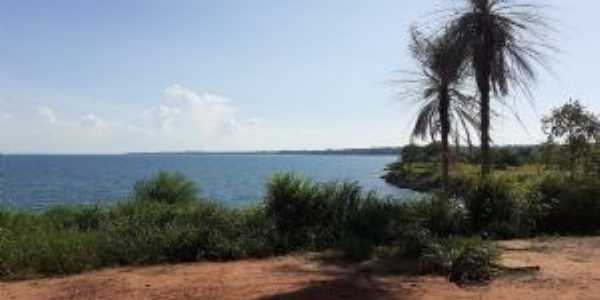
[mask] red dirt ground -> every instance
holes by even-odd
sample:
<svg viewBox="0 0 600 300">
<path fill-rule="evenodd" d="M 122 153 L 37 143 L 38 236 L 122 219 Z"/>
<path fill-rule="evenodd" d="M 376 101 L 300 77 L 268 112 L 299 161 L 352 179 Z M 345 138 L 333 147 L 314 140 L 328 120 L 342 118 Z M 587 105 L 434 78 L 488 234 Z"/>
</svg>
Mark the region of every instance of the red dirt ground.
<svg viewBox="0 0 600 300">
<path fill-rule="evenodd" d="M 261 260 L 250 260 L 226 263 L 205 263 L 137 268 L 125 268 L 109 269 L 70 277 L 14 282 L 0 283 L 0 300 L 75 299 L 95 300 L 134 299 L 261 299 L 266 300 L 289 299 L 508 299 L 600 299 L 600 238 L 559 238 L 527 241 L 514 241 L 500 243 L 504 250 L 503 263 L 508 266 L 541 266 L 541 271 L 537 273 L 514 273 L 497 279 L 488 285 L 473 287 L 460 287 L 449 282 L 443 277 L 407 275 L 402 269 L 411 268 L 389 262 L 379 262 L 358 265 L 322 260 L 310 255 L 294 256 Z"/>
</svg>

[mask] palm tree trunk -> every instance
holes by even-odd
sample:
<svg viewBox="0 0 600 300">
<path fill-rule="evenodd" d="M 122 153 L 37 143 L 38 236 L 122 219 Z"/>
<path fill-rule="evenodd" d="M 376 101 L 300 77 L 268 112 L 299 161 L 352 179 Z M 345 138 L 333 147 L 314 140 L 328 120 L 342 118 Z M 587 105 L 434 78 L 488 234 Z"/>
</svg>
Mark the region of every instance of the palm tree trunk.
<svg viewBox="0 0 600 300">
<path fill-rule="evenodd" d="M 440 95 L 439 112 L 440 117 L 441 129 L 442 149 L 441 153 L 442 167 L 442 187 L 445 192 L 447 192 L 449 177 L 449 156 L 450 152 L 448 139 L 449 139 L 450 128 L 449 111 L 450 101 L 447 87 L 442 88 Z"/>
<path fill-rule="evenodd" d="M 490 126 L 490 85 L 488 80 L 489 76 L 480 76 L 485 78 L 478 79 L 478 85 L 481 95 L 480 111 L 481 115 L 481 174 L 482 178 L 486 178 L 489 174 L 491 169 L 491 165 L 490 140 L 489 136 Z"/>
</svg>

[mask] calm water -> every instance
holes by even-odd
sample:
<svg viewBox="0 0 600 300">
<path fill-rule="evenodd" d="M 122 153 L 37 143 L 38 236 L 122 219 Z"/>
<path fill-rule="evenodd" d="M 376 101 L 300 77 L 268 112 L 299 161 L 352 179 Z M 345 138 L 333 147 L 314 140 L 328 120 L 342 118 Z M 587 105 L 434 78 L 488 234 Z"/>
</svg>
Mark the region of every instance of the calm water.
<svg viewBox="0 0 600 300">
<path fill-rule="evenodd" d="M 37 209 L 56 204 L 89 203 L 104 203 L 121 199 L 130 193 L 135 182 L 160 170 L 177 171 L 187 176 L 199 185 L 203 195 L 222 201 L 231 206 L 238 206 L 259 200 L 263 194 L 264 183 L 274 172 L 289 171 L 296 172 L 319 181 L 344 180 L 356 181 L 367 190 L 375 190 L 381 193 L 399 196 L 410 192 L 387 185 L 380 177 L 386 164 L 397 158 L 393 156 L 293 155 L 146 155 L 142 156 L 124 155 L 82 156 L 49 156 L 9 155 L 0 157 L 0 201 L 16 207 Z"/>
</svg>

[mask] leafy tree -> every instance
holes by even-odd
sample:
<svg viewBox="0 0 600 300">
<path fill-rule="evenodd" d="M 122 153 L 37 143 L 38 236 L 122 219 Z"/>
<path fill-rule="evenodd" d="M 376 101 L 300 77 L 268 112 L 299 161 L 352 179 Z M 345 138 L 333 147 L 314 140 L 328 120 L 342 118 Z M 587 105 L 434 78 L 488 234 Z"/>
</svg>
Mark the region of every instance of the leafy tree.
<svg viewBox="0 0 600 300">
<path fill-rule="evenodd" d="M 540 7 L 535 5 L 515 0 L 467 0 L 465 7 L 461 8 L 452 20 L 446 33 L 453 44 L 452 49 L 457 52 L 466 54 L 475 78 L 480 97 L 481 141 L 482 158 L 481 163 L 482 176 L 489 174 L 491 165 L 490 140 L 490 94 L 501 96 L 506 96 L 512 88 L 518 88 L 528 94 L 529 83 L 536 79 L 535 63 L 544 65 L 545 59 L 544 50 L 551 49 L 546 41 L 548 26 L 543 17 L 538 14 Z"/>
<path fill-rule="evenodd" d="M 569 100 L 569 102 L 560 107 L 553 109 L 549 115 L 545 116 L 542 120 L 542 129 L 548 136 L 549 143 L 553 143 L 557 142 L 565 145 L 568 150 L 568 165 L 572 176 L 575 176 L 579 162 L 590 163 L 592 158 L 593 148 L 593 143 L 600 143 L 600 120 L 593 113 L 589 111 L 578 101 Z"/>
</svg>

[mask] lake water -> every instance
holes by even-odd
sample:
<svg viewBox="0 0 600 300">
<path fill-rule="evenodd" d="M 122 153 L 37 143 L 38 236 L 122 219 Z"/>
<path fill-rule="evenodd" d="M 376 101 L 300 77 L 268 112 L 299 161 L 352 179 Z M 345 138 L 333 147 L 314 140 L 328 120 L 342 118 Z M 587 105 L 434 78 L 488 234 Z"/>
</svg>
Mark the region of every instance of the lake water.
<svg viewBox="0 0 600 300">
<path fill-rule="evenodd" d="M 19 208 L 38 209 L 57 204 L 98 203 L 105 203 L 121 199 L 129 195 L 135 182 L 162 170 L 181 172 L 200 186 L 202 195 L 221 201 L 230 206 L 239 206 L 260 200 L 264 192 L 264 185 L 269 176 L 277 172 L 295 172 L 318 181 L 346 180 L 358 182 L 365 190 L 374 190 L 382 194 L 398 196 L 406 195 L 410 191 L 398 189 L 385 183 L 380 177 L 386 164 L 396 160 L 395 156 L 307 155 L 208 155 L 163 154 L 159 155 L 23 155 L 8 155 L 0 156 L 0 202 Z"/>
</svg>

